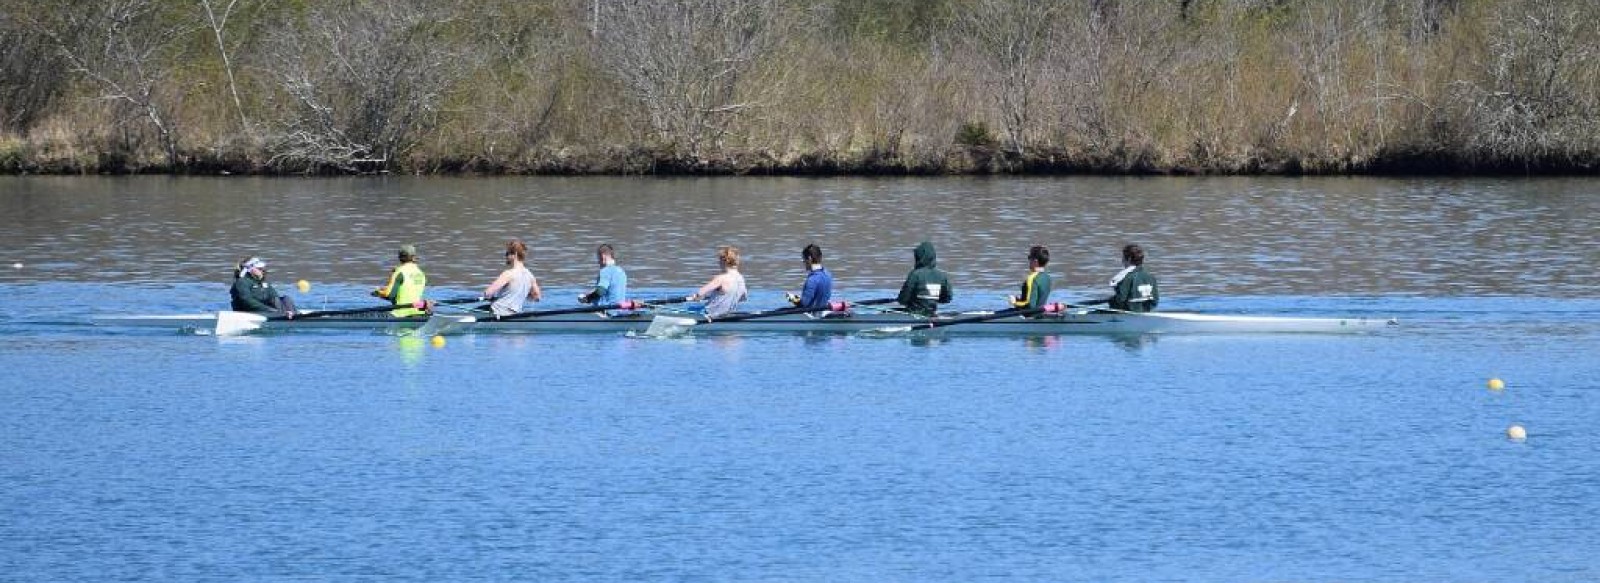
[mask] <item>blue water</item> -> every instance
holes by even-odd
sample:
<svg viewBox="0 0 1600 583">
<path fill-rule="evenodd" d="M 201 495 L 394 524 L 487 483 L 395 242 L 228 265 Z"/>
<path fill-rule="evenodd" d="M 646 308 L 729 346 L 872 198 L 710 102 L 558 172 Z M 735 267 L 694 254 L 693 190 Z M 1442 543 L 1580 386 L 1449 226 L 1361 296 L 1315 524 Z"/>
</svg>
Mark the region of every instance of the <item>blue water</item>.
<svg viewBox="0 0 1600 583">
<path fill-rule="evenodd" d="M 1600 200 L 1593 180 L 1455 180 L 1103 178 L 953 179 L 242 179 L 0 178 L 0 581 L 531 581 L 860 582 L 1083 581 L 1600 582 L 1600 328 Z M 1021 280 L 1030 244 L 1051 245 L 1057 300 L 1103 293 L 1124 242 L 1143 242 L 1162 285 L 1162 310 L 1400 319 L 1401 326 L 1362 336 L 1258 335 L 927 339 L 761 334 L 653 339 L 607 334 L 450 336 L 441 349 L 417 339 L 355 330 L 234 336 L 90 326 L 92 315 L 191 313 L 224 308 L 229 265 L 250 254 L 266 257 L 280 286 L 306 278 L 305 308 L 367 306 L 400 242 L 419 244 L 436 298 L 474 295 L 495 276 L 506 238 L 523 237 L 548 299 L 539 308 L 567 307 L 594 275 L 593 245 L 615 243 L 639 297 L 685 293 L 712 275 L 717 245 L 741 246 L 754 307 L 775 307 L 804 277 L 799 248 L 817 240 L 845 298 L 890 296 L 921 238 L 936 239 L 962 309 L 992 309 Z M 1527 428 L 1525 442 L 1505 437 L 1513 423 Z"/>
<path fill-rule="evenodd" d="M 1600 452 L 1594 424 L 1600 417 L 1600 301 L 1498 298 L 1220 297 L 1174 300 L 1174 309 L 1397 316 L 1405 325 L 1376 335 L 890 339 L 761 335 L 656 340 L 609 335 L 464 335 L 436 349 L 417 339 L 357 332 L 286 334 L 234 338 L 92 327 L 59 300 L 85 296 L 126 298 L 98 312 L 171 312 L 215 302 L 211 286 L 0 284 L 6 324 L 0 325 L 0 446 L 0 579 L 23 581 L 185 580 L 564 581 L 1589 581 L 1600 579 Z M 1530 433 L 1523 443 L 1503 435 L 1516 422 Z M 1491 376 L 1506 379 L 1503 393 L 1484 388 Z"/>
</svg>

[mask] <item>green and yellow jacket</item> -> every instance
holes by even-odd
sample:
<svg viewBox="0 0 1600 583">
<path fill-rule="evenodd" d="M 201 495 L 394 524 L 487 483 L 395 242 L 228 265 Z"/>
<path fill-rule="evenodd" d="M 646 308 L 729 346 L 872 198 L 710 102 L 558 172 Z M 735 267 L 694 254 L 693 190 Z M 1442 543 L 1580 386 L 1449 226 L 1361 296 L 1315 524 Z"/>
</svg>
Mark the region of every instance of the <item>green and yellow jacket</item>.
<svg viewBox="0 0 1600 583">
<path fill-rule="evenodd" d="M 427 283 L 426 275 L 415 262 L 405 262 L 394 268 L 386 285 L 373 292 L 376 296 L 390 300 L 398 308 L 389 312 L 396 317 L 411 317 L 425 315 L 424 311 L 411 307 L 414 303 L 422 299 Z"/>
</svg>

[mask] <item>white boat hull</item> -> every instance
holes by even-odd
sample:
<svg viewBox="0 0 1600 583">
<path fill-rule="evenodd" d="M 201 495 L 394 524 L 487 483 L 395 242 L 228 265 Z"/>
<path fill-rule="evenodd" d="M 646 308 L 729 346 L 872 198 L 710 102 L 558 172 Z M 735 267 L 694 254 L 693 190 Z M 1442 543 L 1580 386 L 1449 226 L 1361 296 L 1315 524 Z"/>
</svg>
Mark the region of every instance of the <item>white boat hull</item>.
<svg viewBox="0 0 1600 583">
<path fill-rule="evenodd" d="M 683 330 L 695 333 L 790 333 L 845 334 L 933 323 L 933 328 L 916 332 L 925 335 L 1058 335 L 1081 334 L 1256 334 L 1263 333 L 1344 334 L 1373 332 L 1397 324 L 1394 320 L 1358 318 L 1305 318 L 1158 312 L 1143 314 L 1081 311 L 1028 318 L 1012 317 L 943 327 L 941 321 L 984 314 L 980 312 L 941 315 L 933 319 L 898 313 L 852 314 L 848 313 L 796 314 L 726 322 L 700 322 Z M 645 333 L 654 319 L 651 313 L 644 312 L 610 318 L 588 313 L 502 321 L 482 314 L 477 321 L 452 323 L 449 332 L 522 333 Z M 356 330 L 399 331 L 422 327 L 427 318 L 337 317 L 261 321 L 261 331 L 324 330 Z M 204 314 L 100 317 L 93 320 L 96 325 L 205 330 L 216 329 L 218 313 Z M 694 317 L 693 315 L 673 312 L 674 316 Z"/>
</svg>

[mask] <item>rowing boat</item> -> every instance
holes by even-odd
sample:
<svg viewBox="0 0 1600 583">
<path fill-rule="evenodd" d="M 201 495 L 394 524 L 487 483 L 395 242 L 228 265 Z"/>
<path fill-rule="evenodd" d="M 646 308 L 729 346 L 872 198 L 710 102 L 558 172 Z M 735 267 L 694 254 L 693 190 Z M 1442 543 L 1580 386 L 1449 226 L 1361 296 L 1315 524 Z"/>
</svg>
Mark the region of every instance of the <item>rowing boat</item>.
<svg viewBox="0 0 1600 583">
<path fill-rule="evenodd" d="M 1284 317 L 1164 312 L 1135 313 L 1098 310 L 1076 310 L 1025 317 L 1017 316 L 971 321 L 990 312 L 949 313 L 930 318 L 897 312 L 816 312 L 702 322 L 693 325 L 693 333 L 794 333 L 843 334 L 917 326 L 927 327 L 918 334 L 944 335 L 1185 334 L 1247 334 L 1268 333 L 1343 334 L 1372 332 L 1397 324 L 1393 319 Z M 449 332 L 524 333 L 643 333 L 651 327 L 656 312 L 640 311 L 616 315 L 593 313 L 565 314 L 530 319 L 498 320 L 488 315 L 456 315 L 445 329 Z M 397 318 L 386 315 L 261 320 L 260 331 L 326 330 L 361 330 L 402 331 L 422 327 L 427 318 Z M 216 313 L 144 316 L 105 316 L 92 319 L 95 325 L 200 330 L 215 330 L 219 319 L 235 313 Z M 943 322 L 963 321 L 958 325 L 943 326 Z"/>
</svg>

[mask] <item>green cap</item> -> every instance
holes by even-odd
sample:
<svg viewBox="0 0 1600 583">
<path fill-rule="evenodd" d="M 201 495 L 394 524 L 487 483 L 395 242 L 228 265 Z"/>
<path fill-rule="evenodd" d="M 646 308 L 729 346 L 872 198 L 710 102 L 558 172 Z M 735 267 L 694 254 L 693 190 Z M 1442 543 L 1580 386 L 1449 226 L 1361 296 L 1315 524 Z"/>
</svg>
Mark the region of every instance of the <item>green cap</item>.
<svg viewBox="0 0 1600 583">
<path fill-rule="evenodd" d="M 416 246 L 409 244 L 404 244 L 399 249 L 399 254 L 404 256 L 413 257 L 417 256 Z"/>
</svg>

